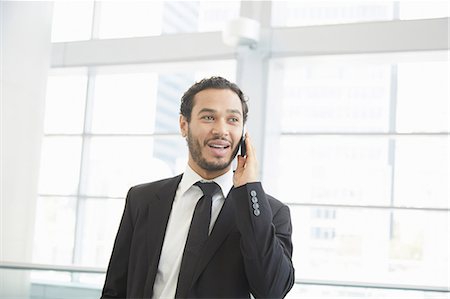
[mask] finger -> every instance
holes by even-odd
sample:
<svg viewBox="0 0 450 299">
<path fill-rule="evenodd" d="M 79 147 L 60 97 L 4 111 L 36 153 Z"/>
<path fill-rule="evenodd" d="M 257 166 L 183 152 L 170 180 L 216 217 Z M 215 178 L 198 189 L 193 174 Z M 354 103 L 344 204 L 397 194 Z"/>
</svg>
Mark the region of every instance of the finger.
<svg viewBox="0 0 450 299">
<path fill-rule="evenodd" d="M 237 158 L 238 159 L 237 170 L 242 169 L 244 168 L 245 162 L 246 159 L 243 157 L 239 155 Z"/>
<path fill-rule="evenodd" d="M 246 139 L 245 140 L 246 145 L 247 157 L 249 157 L 249 156 L 253 159 L 255 156 L 254 148 L 252 142 L 251 138 L 248 132 L 247 132 L 245 136 Z"/>
</svg>

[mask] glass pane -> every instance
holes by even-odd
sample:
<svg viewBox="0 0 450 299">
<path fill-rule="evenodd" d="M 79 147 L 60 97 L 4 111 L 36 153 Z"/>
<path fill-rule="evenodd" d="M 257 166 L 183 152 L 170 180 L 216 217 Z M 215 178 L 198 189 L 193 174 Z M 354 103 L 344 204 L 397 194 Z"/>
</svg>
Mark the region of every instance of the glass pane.
<svg viewBox="0 0 450 299">
<path fill-rule="evenodd" d="M 85 188 L 83 193 L 87 195 L 104 196 L 124 197 L 130 187 L 137 184 L 149 182 L 172 176 L 183 171 L 187 160 L 187 147 L 184 140 L 180 136 L 172 137 L 168 136 L 155 138 L 151 137 L 93 137 L 90 141 L 88 153 L 88 158 L 86 166 L 86 175 L 83 179 Z"/>
<path fill-rule="evenodd" d="M 162 73 L 159 75 L 156 107 L 155 124 L 154 130 L 158 133 L 179 133 L 179 120 L 180 100 L 185 91 L 195 82 L 197 82 L 204 78 L 208 78 L 212 76 L 222 76 L 233 82 L 235 79 L 235 63 L 230 61 L 221 62 L 217 60 L 217 64 L 213 63 L 216 67 L 214 71 L 202 68 L 197 71 L 190 71 L 175 73 Z"/>
<path fill-rule="evenodd" d="M 305 62 L 295 58 L 293 59 L 277 59 L 272 61 L 271 74 L 274 83 L 271 87 L 269 100 L 281 104 L 281 130 L 285 132 L 387 132 L 389 128 L 390 92 L 391 69 L 390 65 L 384 65 L 353 63 L 349 60 L 344 64 L 330 62 L 326 64 L 322 63 Z"/>
<path fill-rule="evenodd" d="M 389 157 L 391 144 L 387 138 L 324 137 L 314 137 L 282 136 L 270 146 L 273 154 L 268 154 L 271 167 L 277 167 L 270 172 L 266 171 L 264 177 L 265 187 L 279 197 L 282 201 L 290 203 L 320 203 L 366 205 L 389 205 L 391 196 L 391 184 L 392 168 Z"/>
<path fill-rule="evenodd" d="M 303 26 L 333 24 L 388 20 L 393 19 L 394 13 L 394 5 L 392 1 L 339 1 L 272 1 L 272 25 L 276 27 L 287 26 Z"/>
<path fill-rule="evenodd" d="M 442 292 L 420 291 L 387 289 L 355 287 L 331 286 L 317 285 L 299 284 L 295 284 L 291 291 L 286 297 L 286 299 L 296 299 L 300 298 L 317 299 L 338 299 L 359 298 L 394 299 L 439 299 L 448 298 L 448 293 Z"/>
<path fill-rule="evenodd" d="M 399 1 L 400 5 L 400 19 L 404 20 L 413 19 L 420 19 L 449 17 L 450 6 L 448 1 Z"/>
<path fill-rule="evenodd" d="M 157 111 L 155 117 L 155 132 L 160 133 L 172 133 L 179 134 L 180 130 L 179 125 L 180 108 L 181 98 L 185 91 L 193 84 L 195 73 L 188 71 L 189 72 L 169 73 L 160 74 L 158 82 L 157 100 L 156 109 Z"/>
<path fill-rule="evenodd" d="M 49 76 L 47 80 L 47 89 L 45 117 L 45 133 L 60 133 L 64 134 L 71 133 L 81 133 L 83 129 L 84 113 L 86 96 L 87 80 L 87 75 L 84 73 L 77 75 L 59 75 Z"/>
<path fill-rule="evenodd" d="M 81 255 L 77 263 L 78 264 L 93 267 L 101 267 L 106 269 L 110 258 L 115 238 L 124 207 L 124 199 L 88 198 L 83 200 L 81 209 L 82 221 L 82 237 L 79 241 Z M 101 221 L 99 221 L 99 215 L 102 215 Z M 93 279 L 93 276 L 88 276 Z"/>
<path fill-rule="evenodd" d="M 39 193 L 44 194 L 72 195 L 77 194 L 79 179 L 81 148 L 81 137 L 45 137 L 43 141 L 40 168 L 40 172 Z"/>
<path fill-rule="evenodd" d="M 163 34 L 214 31 L 220 31 L 228 20 L 239 16 L 240 1 L 153 1 L 149 2 L 135 1 L 119 2 L 101 2 L 99 38 L 113 38 L 143 36 L 151 36 Z"/>
<path fill-rule="evenodd" d="M 76 197 L 39 197 L 37 202 L 33 250 L 33 261 L 37 263 L 47 264 L 66 265 L 72 264 L 72 257 L 74 244 L 75 230 Z M 52 272 L 48 272 L 48 279 L 54 279 L 59 276 Z"/>
<path fill-rule="evenodd" d="M 398 66 L 398 79 L 397 128 L 397 132 L 450 132 L 450 101 L 449 86 L 450 78 L 449 73 L 450 65 L 448 61 L 439 61 L 435 62 L 400 63 Z"/>
<path fill-rule="evenodd" d="M 197 67 L 195 74 L 195 82 L 202 80 L 200 79 L 208 78 L 214 76 L 220 76 L 225 78 L 231 82 L 236 82 L 236 60 L 219 60 L 217 61 L 212 61 L 208 62 L 210 66 Z M 193 83 L 191 81 L 191 86 Z"/>
<path fill-rule="evenodd" d="M 240 1 L 199 1 L 199 27 L 198 31 L 204 32 L 209 31 L 222 31 L 224 28 L 227 22 L 235 18 L 239 17 L 240 7 Z"/>
<path fill-rule="evenodd" d="M 157 94 L 157 75 L 153 73 L 129 73 L 123 74 L 97 75 L 95 81 L 94 103 L 93 108 L 92 133 L 148 133 L 153 132 L 154 128 L 156 98 Z"/>
<path fill-rule="evenodd" d="M 52 299 L 56 298 L 87 299 L 96 299 L 101 297 L 103 285 L 98 284 L 96 285 L 85 283 L 74 282 L 70 283 L 58 284 L 51 281 L 47 281 L 43 282 L 35 282 L 31 285 L 30 294 L 30 299 Z M 81 275 L 91 277 L 95 277 L 99 274 L 79 274 Z M 62 272 L 67 275 L 73 274 L 73 272 Z M 31 273 L 40 272 L 45 272 L 43 271 L 34 271 Z"/>
<path fill-rule="evenodd" d="M 163 3 L 159 1 L 101 1 L 99 7 L 100 18 L 99 29 L 99 38 L 115 38 L 132 37 L 158 35 L 161 33 L 161 24 Z"/>
<path fill-rule="evenodd" d="M 62 42 L 82 40 L 87 40 L 91 38 L 92 24 L 94 4 L 94 0 L 89 0 L 85 1 L 54 1 L 53 4 L 52 37 L 52 42 Z"/>
<path fill-rule="evenodd" d="M 92 298 L 99 298 L 105 282 L 106 274 L 81 273 L 80 273 L 78 277 L 79 283 L 86 285 L 87 288 L 92 292 L 93 292 L 97 289 L 99 293 L 98 297 L 92 296 Z M 108 258 L 109 260 L 110 254 L 110 253 L 109 253 Z M 110 251 L 113 250 L 111 246 Z M 105 268 L 106 270 L 106 265 Z M 82 297 L 85 298 L 87 297 Z"/>
<path fill-rule="evenodd" d="M 199 23 L 199 11 L 200 3 L 197 1 L 164 1 L 164 4 L 162 20 L 162 33 L 167 34 L 174 33 L 178 33 L 197 32 Z"/>
<path fill-rule="evenodd" d="M 434 207 L 449 208 L 450 190 L 449 186 L 450 178 L 450 145 L 448 137 L 418 137 L 402 138 L 396 141 L 395 148 L 395 193 L 394 198 L 397 205 L 407 206 Z"/>
<path fill-rule="evenodd" d="M 367 209 L 357 209 L 310 207 L 298 207 L 291 207 L 293 226 L 294 255 L 293 259 L 295 268 L 302 271 L 296 271 L 296 279 L 315 279 L 410 285 L 442 287 L 448 286 L 449 275 L 448 268 L 450 247 L 449 212 L 415 211 L 414 210 L 398 211 Z"/>
<path fill-rule="evenodd" d="M 176 63 L 163 65 L 159 74 L 151 72 L 133 73 L 100 74 L 96 76 L 93 110 L 92 133 L 122 133 L 126 134 L 149 133 L 179 134 L 179 118 L 180 100 L 183 94 L 193 83 L 206 77 L 217 76 L 222 76 L 231 81 L 235 81 L 236 62 L 232 60 L 220 60 L 216 61 L 181 64 Z"/>
<path fill-rule="evenodd" d="M 69 278 L 77 272 L 71 272 L 35 270 L 0 269 L 0 275 L 2 283 L 2 287 L 0 293 L 1 298 L 6 298 L 23 299 L 27 298 L 32 299 L 54 299 L 58 298 L 77 299 L 95 299 L 100 298 L 102 285 L 95 285 L 83 283 L 66 281 L 59 279 L 53 279 L 49 273 L 52 272 L 62 277 Z M 81 274 L 87 276 L 97 276 L 100 274 Z"/>
</svg>

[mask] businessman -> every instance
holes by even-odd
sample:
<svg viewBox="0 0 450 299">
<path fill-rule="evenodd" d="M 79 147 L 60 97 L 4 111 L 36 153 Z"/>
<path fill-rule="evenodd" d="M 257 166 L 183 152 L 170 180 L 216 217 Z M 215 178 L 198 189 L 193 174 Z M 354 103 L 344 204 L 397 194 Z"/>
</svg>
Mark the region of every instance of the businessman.
<svg viewBox="0 0 450 299">
<path fill-rule="evenodd" d="M 221 77 L 211 77 L 194 84 L 182 95 L 179 122 L 182 136 L 187 140 L 189 151 L 188 162 L 184 173 L 175 177 L 132 187 L 128 192 L 124 211 L 108 268 L 102 298 L 249 298 L 251 294 L 256 298 L 283 298 L 294 285 L 294 269 L 292 263 L 291 221 L 288 207 L 264 192 L 258 177 L 258 165 L 250 137 L 245 135 L 246 156 L 237 156 L 237 169 L 233 171 L 231 164 L 238 151 L 243 132 L 243 127 L 247 119 L 248 107 L 243 93 L 238 86 Z"/>
</svg>

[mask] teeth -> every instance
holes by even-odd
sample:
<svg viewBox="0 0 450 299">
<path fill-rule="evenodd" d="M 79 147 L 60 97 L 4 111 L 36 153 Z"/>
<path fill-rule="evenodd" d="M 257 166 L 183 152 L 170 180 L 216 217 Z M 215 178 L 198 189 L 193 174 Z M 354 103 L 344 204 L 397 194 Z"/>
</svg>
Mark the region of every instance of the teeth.
<svg viewBox="0 0 450 299">
<path fill-rule="evenodd" d="M 228 148 L 230 146 L 219 145 L 213 144 L 208 145 L 213 148 L 217 148 L 222 149 Z"/>
</svg>

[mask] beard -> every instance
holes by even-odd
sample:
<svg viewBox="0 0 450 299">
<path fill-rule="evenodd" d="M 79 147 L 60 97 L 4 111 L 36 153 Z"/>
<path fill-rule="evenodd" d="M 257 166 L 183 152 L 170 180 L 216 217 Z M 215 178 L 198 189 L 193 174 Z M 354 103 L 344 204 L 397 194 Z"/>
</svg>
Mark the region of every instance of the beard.
<svg viewBox="0 0 450 299">
<path fill-rule="evenodd" d="M 216 161 L 210 162 L 205 159 L 202 154 L 201 147 L 199 140 L 193 137 L 189 129 L 187 137 L 187 141 L 190 154 L 195 162 L 203 169 L 209 171 L 220 171 L 225 169 L 229 167 L 237 153 L 238 147 L 235 148 L 229 160 L 224 162 Z M 231 142 L 231 147 L 232 149 L 235 143 Z M 220 139 L 219 137 L 215 139 Z"/>
</svg>

